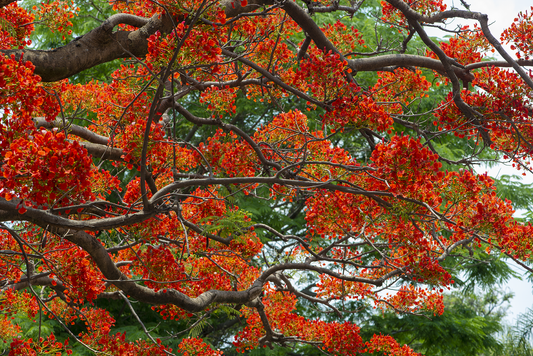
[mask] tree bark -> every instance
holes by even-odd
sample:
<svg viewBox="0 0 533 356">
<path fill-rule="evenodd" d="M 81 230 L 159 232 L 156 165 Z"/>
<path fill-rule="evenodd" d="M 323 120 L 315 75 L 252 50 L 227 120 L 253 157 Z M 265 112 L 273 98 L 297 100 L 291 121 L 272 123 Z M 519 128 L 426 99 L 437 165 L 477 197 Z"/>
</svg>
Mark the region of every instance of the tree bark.
<svg viewBox="0 0 533 356">
<path fill-rule="evenodd" d="M 0 0 L 0 8 L 4 7 L 10 4 L 11 3 L 16 2 L 16 0 Z"/>
<path fill-rule="evenodd" d="M 110 18 L 99 27 L 63 46 L 52 50 L 40 50 L 22 49 L 0 50 L 0 52 L 8 56 L 14 55 L 18 61 L 22 55 L 23 60 L 30 61 L 35 67 L 34 73 L 40 76 L 43 82 L 52 82 L 64 79 L 100 64 L 120 58 L 143 57 L 148 53 L 148 37 L 159 31 L 163 33 L 170 32 L 172 28 L 172 20 L 165 15 L 155 15 L 149 19 L 144 19 L 144 25 L 135 31 L 120 31 L 112 32 L 114 26 L 122 23 L 136 25 L 142 25 L 141 18 L 131 15 L 119 14 Z"/>
</svg>

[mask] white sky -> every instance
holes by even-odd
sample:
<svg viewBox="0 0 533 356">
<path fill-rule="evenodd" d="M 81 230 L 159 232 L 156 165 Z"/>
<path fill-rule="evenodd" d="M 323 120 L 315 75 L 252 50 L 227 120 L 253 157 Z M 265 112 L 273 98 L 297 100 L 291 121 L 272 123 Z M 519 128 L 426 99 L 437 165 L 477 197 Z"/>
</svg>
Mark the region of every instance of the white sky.
<svg viewBox="0 0 533 356">
<path fill-rule="evenodd" d="M 509 0 L 505 1 L 493 0 L 465 0 L 470 6 L 470 10 L 484 13 L 488 15 L 491 32 L 498 39 L 505 28 L 509 27 L 518 13 L 527 11 L 531 14 L 531 6 L 533 6 L 533 0 Z M 517 316 L 528 308 L 533 307 L 533 299 L 532 286 L 529 282 L 516 279 L 512 279 L 506 286 L 516 294 L 509 309 L 509 315 L 507 319 L 510 322 L 514 322 Z M 494 177 L 505 174 L 510 175 L 519 175 L 520 173 L 511 167 L 505 166 L 500 166 L 489 170 L 489 175 Z M 459 0 L 449 0 L 445 3 L 452 4 L 459 8 L 463 8 Z M 526 270 L 514 264 L 513 269 L 523 276 Z M 533 182 L 533 176 L 529 175 L 523 178 L 522 182 L 527 183 Z M 507 51 L 514 57 L 514 53 L 506 46 Z M 481 168 L 477 171 L 481 173 L 485 170 Z M 462 21 L 464 25 L 470 22 Z M 451 26 L 455 26 L 454 22 Z"/>
<path fill-rule="evenodd" d="M 491 32 L 498 38 L 502 31 L 511 25 L 514 19 L 520 11 L 524 12 L 525 11 L 531 12 L 530 9 L 533 5 L 533 1 L 529 0 L 508 0 L 504 2 L 497 0 L 465 0 L 466 3 L 470 5 L 470 10 L 476 12 L 480 12 L 488 15 Z M 456 8 L 463 9 L 464 8 L 459 0 L 443 0 L 448 6 L 449 10 L 453 4 Z M 474 21 L 461 20 L 455 23 L 469 24 L 467 23 L 473 24 Z M 456 25 L 452 21 L 451 25 Z"/>
<path fill-rule="evenodd" d="M 498 38 L 502 31 L 511 25 L 514 19 L 520 11 L 530 10 L 531 6 L 533 6 L 533 1 L 529 0 L 509 0 L 505 1 L 493 0 L 465 0 L 466 3 L 470 5 L 470 10 L 484 13 L 488 15 L 491 32 Z M 453 4 L 457 7 L 462 9 L 463 8 L 459 0 L 447 0 L 446 3 Z"/>
</svg>

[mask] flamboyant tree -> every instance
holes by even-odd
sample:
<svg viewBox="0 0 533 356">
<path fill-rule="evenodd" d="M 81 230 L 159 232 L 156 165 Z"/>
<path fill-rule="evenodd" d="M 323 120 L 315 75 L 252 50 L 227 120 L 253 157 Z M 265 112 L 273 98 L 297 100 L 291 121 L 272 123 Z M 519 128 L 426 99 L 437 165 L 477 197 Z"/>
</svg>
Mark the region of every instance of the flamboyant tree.
<svg viewBox="0 0 533 356">
<path fill-rule="evenodd" d="M 374 354 L 415 355 L 415 351 L 381 332 L 364 339 L 356 322 L 342 321 L 342 316 L 357 314 L 361 306 L 432 317 L 443 313 L 443 292 L 454 283 L 454 275 L 466 265 L 506 258 L 528 268 L 533 240 L 533 226 L 515 221 L 511 202 L 500 198 L 491 177 L 474 174 L 472 167 L 488 159 L 511 162 L 520 170 L 530 170 L 533 151 L 533 79 L 528 66 L 533 66 L 533 17 L 523 12 L 499 40 L 491 34 L 487 15 L 467 9 L 448 9 L 441 0 L 376 1 L 209 0 L 113 1 L 99 9 L 96 2 L 50 1 L 25 9 L 12 0 L 0 0 L 0 336 L 11 355 L 70 353 L 77 342 L 93 352 L 114 355 L 220 355 L 202 337 L 201 327 L 224 316 L 239 329 L 230 340 L 240 352 L 261 346 L 313 347 L 334 355 Z M 148 336 L 133 342 L 126 333 L 112 332 L 116 320 L 108 307 L 119 300 Z M 183 329 L 169 331 L 168 339 L 183 338 L 174 350 L 142 323 L 149 310 L 170 324 L 179 321 Z M 39 25 L 58 35 L 56 45 L 42 50 L 51 43 L 31 43 L 30 37 Z M 37 336 L 31 338 L 15 320 L 22 315 L 36 322 Z M 42 330 L 50 318 L 63 328 L 69 339 Z M 451 37 L 441 43 L 428 37 L 427 28 L 441 29 Z M 303 313 L 298 300 L 314 306 L 314 313 Z M 83 74 L 90 70 L 105 75 L 99 80 Z M 459 20 L 474 20 L 473 25 L 455 27 Z M 501 43 L 510 43 L 515 53 L 506 53 Z"/>
</svg>

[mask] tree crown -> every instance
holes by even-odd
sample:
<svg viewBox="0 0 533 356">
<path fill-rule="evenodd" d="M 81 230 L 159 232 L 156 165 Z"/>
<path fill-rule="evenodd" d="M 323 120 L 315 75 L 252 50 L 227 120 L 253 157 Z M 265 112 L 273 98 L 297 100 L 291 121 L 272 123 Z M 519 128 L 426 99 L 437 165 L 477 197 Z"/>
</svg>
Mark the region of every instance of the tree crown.
<svg viewBox="0 0 533 356">
<path fill-rule="evenodd" d="M 189 0 L 91 2 L 65 1 L 18 5 L 16 1 L 0 0 L 0 274 L 1 336 L 13 354 L 72 352 L 72 344 L 102 354 L 223 354 L 209 345 L 232 338 L 232 347 L 241 352 L 261 346 L 291 346 L 299 350 L 319 349 L 326 354 L 416 354 L 410 347 L 379 331 L 369 336 L 359 328 L 370 308 L 437 319 L 444 312 L 443 293 L 455 283 L 494 283 L 496 276 L 511 275 L 505 261 L 514 260 L 529 270 L 533 226 L 513 218 L 514 206 L 500 192 L 511 194 L 510 183 L 474 173 L 473 166 L 485 162 L 511 162 L 520 170 L 531 170 L 531 129 L 533 84 L 531 70 L 533 21 L 530 13 L 521 13 L 499 41 L 491 34 L 487 14 L 448 7 L 441 1 L 352 1 Z M 452 36 L 443 42 L 427 36 L 427 27 L 443 28 L 455 19 L 474 19 L 478 25 L 448 29 Z M 141 327 L 145 336 L 132 341 L 129 328 L 115 330 L 125 309 Z M 33 336 L 11 320 L 22 317 L 39 321 L 38 333 Z M 167 325 L 169 336 L 145 326 L 146 321 Z M 514 54 L 506 53 L 501 43 L 511 43 Z M 491 320 L 483 330 L 496 330 Z M 524 196 L 517 204 L 530 204 Z M 357 315 L 346 322 L 343 315 Z"/>
</svg>

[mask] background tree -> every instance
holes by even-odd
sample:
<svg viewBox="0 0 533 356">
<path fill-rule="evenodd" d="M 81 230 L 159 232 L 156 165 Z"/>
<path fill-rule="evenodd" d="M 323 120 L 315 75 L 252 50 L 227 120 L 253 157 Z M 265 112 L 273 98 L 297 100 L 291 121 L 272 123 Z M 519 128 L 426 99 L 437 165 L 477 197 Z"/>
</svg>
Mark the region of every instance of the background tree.
<svg viewBox="0 0 533 356">
<path fill-rule="evenodd" d="M 220 355 L 211 345 L 240 352 L 266 345 L 283 354 L 379 354 L 412 355 L 416 351 L 439 354 L 450 351 L 470 354 L 464 343 L 442 344 L 433 352 L 431 339 L 393 325 L 437 328 L 454 317 L 477 322 L 477 329 L 463 328 L 463 335 L 486 352 L 502 350 L 493 337 L 502 315 L 485 310 L 495 301 L 468 295 L 474 306 L 450 297 L 451 315 L 444 312 L 443 293 L 457 281 L 467 289 L 477 284 L 492 285 L 511 274 L 507 263 L 513 260 L 530 272 L 532 226 L 514 219 L 512 203 L 499 197 L 495 182 L 486 175 L 476 175 L 471 167 L 484 162 L 511 161 L 520 170 L 531 170 L 532 63 L 531 14 L 523 13 L 501 37 L 517 51 L 514 59 L 489 32 L 487 15 L 462 9 L 448 9 L 439 1 L 238 1 L 188 0 L 25 3 L 27 10 L 10 1 L 0 1 L 0 101 L 2 117 L 0 123 L 0 210 L 1 336 L 9 353 L 201 354 Z M 429 38 L 426 27 L 442 28 L 455 19 L 476 20 L 477 26 L 446 28 L 451 37 L 442 43 Z M 512 195 L 514 183 L 500 179 L 502 194 Z M 528 206 L 532 200 L 525 198 L 516 203 Z M 372 310 L 382 310 L 385 323 Z M 494 51 L 504 60 L 487 57 Z"/>
<path fill-rule="evenodd" d="M 531 308 L 517 318 L 516 325 L 506 330 L 504 341 L 504 348 L 503 352 L 510 355 L 533 355 L 532 333 L 533 329 L 533 311 Z"/>
</svg>

